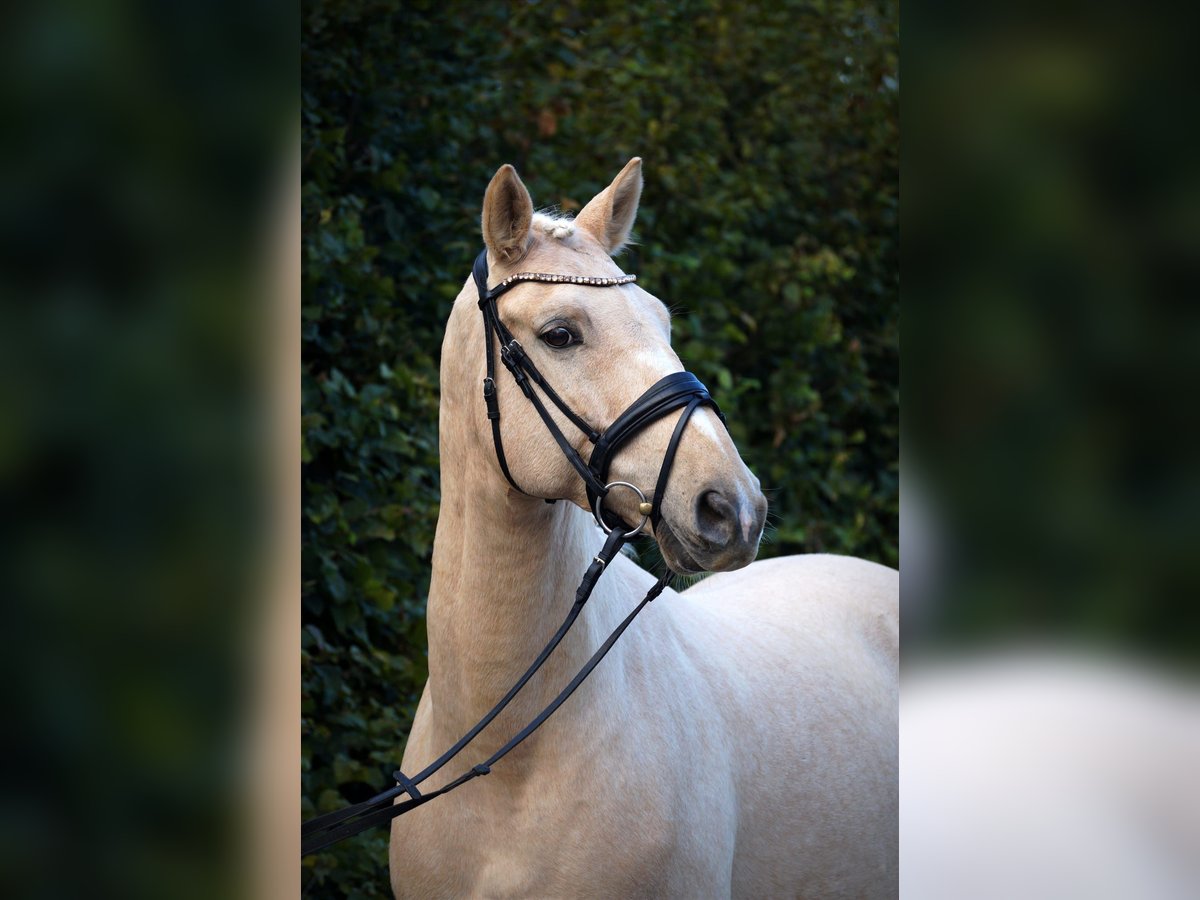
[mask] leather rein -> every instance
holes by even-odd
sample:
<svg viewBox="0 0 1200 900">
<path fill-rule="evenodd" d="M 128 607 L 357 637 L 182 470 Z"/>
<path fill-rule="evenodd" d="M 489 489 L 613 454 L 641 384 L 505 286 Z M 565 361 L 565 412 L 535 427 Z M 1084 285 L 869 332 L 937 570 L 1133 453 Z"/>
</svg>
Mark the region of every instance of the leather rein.
<svg viewBox="0 0 1200 900">
<path fill-rule="evenodd" d="M 542 725 L 571 695 L 599 663 L 642 609 L 665 589 L 674 574 L 668 569 L 551 703 L 497 751 L 436 791 L 422 792 L 418 786 L 456 757 L 510 702 L 541 667 L 572 627 L 606 568 L 629 539 L 641 533 L 648 519 L 656 528 L 661 518 L 661 503 L 682 435 L 690 416 L 701 406 L 710 406 L 724 422 L 724 416 L 704 385 L 690 372 L 671 373 L 654 384 L 601 433 L 573 411 L 551 387 L 499 316 L 497 299 L 523 282 L 609 287 L 635 282 L 637 276 L 595 277 L 526 272 L 515 274 L 488 288 L 487 249 L 475 259 L 473 270 L 486 337 L 486 375 L 483 382 L 483 394 L 497 458 L 504 477 L 515 490 L 530 497 L 513 479 L 503 448 L 495 364 L 497 353 L 522 393 L 533 405 L 558 446 L 585 483 L 591 511 L 608 538 L 584 574 L 571 607 L 561 625 L 520 678 L 489 712 L 436 760 L 411 778 L 398 769 L 393 775 L 397 784 L 365 801 L 312 819 L 302 824 L 302 857 L 372 827 L 383 824 L 484 774 Z M 613 458 L 620 448 L 647 426 L 681 407 L 684 411 L 674 427 L 650 501 L 639 487 L 624 481 L 606 481 Z M 604 520 L 603 499 L 617 486 L 632 490 L 640 499 L 641 522 L 633 528 L 619 518 L 613 526 Z M 540 390 L 594 446 L 586 462 L 563 433 L 539 395 Z M 409 799 L 395 803 L 396 798 L 406 793 Z M 542 498 L 551 503 L 558 498 Z"/>
</svg>

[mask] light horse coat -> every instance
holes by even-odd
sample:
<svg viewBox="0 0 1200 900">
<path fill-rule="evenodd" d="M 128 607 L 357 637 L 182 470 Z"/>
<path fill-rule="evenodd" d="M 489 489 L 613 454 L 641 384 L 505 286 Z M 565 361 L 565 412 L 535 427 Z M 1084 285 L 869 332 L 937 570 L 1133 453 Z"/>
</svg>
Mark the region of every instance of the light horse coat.
<svg viewBox="0 0 1200 900">
<path fill-rule="evenodd" d="M 766 512 L 762 494 L 713 411 L 700 408 L 687 426 L 663 502 L 657 540 L 674 570 L 719 572 L 681 594 L 669 589 L 643 612 L 583 686 L 536 734 L 481 779 L 393 821 L 390 856 L 392 888 L 401 897 L 715 898 L 720 897 L 895 897 L 897 881 L 897 694 L 898 576 L 892 569 L 844 556 L 799 556 L 754 563 Z M 442 494 L 428 607 L 429 675 L 403 759 L 404 771 L 417 772 L 470 727 L 512 684 L 557 627 L 604 536 L 588 512 L 583 484 L 506 372 L 497 376 L 504 446 L 519 493 L 505 481 L 496 459 L 482 396 L 484 332 L 469 278 L 451 313 L 443 346 L 440 432 Z M 634 284 L 608 289 L 528 282 L 502 297 L 499 313 L 551 384 L 582 418 L 602 428 L 658 378 L 683 368 L 670 346 L 669 318 L 662 303 Z M 482 219 L 492 284 L 519 271 L 605 276 L 621 274 L 611 257 L 629 237 L 641 191 L 640 160 L 635 159 L 572 221 L 534 214 L 528 193 L 511 166 L 502 167 L 486 190 Z M 572 632 L 512 705 L 456 760 L 421 787 L 434 789 L 495 750 L 548 703 L 649 587 L 654 578 L 620 556 L 605 574 Z M 677 413 L 648 427 L 616 455 L 610 476 L 652 490 Z M 628 521 L 639 521 L 631 492 L 619 491 L 604 502 Z M 555 411 L 561 428 L 587 458 L 587 440 Z M 545 335 L 568 328 L 571 345 L 556 349 Z"/>
</svg>

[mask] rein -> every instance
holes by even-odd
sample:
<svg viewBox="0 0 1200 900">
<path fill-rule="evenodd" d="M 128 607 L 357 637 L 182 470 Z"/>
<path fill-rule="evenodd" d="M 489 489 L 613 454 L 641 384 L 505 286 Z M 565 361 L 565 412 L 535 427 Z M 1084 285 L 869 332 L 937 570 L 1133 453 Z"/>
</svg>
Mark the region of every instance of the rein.
<svg viewBox="0 0 1200 900">
<path fill-rule="evenodd" d="M 422 793 L 418 786 L 451 761 L 505 708 L 546 661 L 574 624 L 604 571 L 628 540 L 641 532 L 648 520 L 657 527 L 661 516 L 661 503 L 684 429 L 693 412 L 703 404 L 714 409 L 724 424 L 725 418 L 704 385 L 689 371 L 668 375 L 651 386 L 603 432 L 594 429 L 561 399 L 499 317 L 497 298 L 526 281 L 604 287 L 633 283 L 637 276 L 597 277 L 518 272 L 488 289 L 487 249 L 476 258 L 473 269 L 486 336 L 486 376 L 483 382 L 483 393 L 497 458 L 505 478 L 514 489 L 531 497 L 514 482 L 503 450 L 495 366 L 497 342 L 501 359 L 526 398 L 531 402 L 563 453 L 584 481 L 593 516 L 608 535 L 602 549 L 585 571 L 572 605 L 561 625 L 525 672 L 492 709 L 435 761 L 411 778 L 398 769 L 392 775 L 398 784 L 362 802 L 315 818 L 302 824 L 302 857 L 319 851 L 334 843 L 410 811 L 481 776 L 539 728 L 579 687 L 644 607 L 664 591 L 674 574 L 668 569 L 572 679 L 542 711 L 489 758 L 466 771 L 436 791 Z M 639 487 L 624 481 L 605 482 L 614 455 L 628 440 L 652 423 L 680 407 L 684 410 L 671 435 L 650 502 Z M 618 485 L 631 490 L 640 498 L 641 523 L 632 528 L 619 519 L 615 526 L 604 521 L 603 498 Z M 587 462 L 572 446 L 547 409 L 534 384 L 594 446 Z M 396 804 L 395 799 L 405 793 L 410 798 Z"/>
</svg>

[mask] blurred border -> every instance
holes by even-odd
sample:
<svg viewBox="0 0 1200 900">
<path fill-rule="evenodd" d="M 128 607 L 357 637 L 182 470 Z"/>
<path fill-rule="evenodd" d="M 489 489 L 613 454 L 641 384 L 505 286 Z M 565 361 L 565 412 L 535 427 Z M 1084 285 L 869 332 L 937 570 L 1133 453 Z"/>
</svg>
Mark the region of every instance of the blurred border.
<svg viewBox="0 0 1200 900">
<path fill-rule="evenodd" d="M 300 868 L 296 865 L 301 821 L 300 796 L 296 788 L 301 774 L 301 676 L 296 661 L 296 638 L 301 626 L 300 507 L 300 449 L 295 437 L 300 431 L 300 230 L 301 218 L 299 158 L 295 158 L 274 225 L 281 239 L 274 259 L 277 283 L 272 349 L 272 413 L 276 425 L 271 457 L 279 462 L 272 479 L 278 501 L 272 531 L 275 536 L 268 558 L 267 603 L 261 638 L 263 648 L 256 681 L 261 687 L 252 721 L 256 723 L 250 760 L 253 807 L 250 811 L 257 851 L 249 880 L 255 897 L 300 896 Z"/>
<path fill-rule="evenodd" d="M 1200 314 L 1194 287 L 1200 244 L 1196 215 L 1200 176 L 1191 140 L 1195 127 L 1186 62 L 1193 55 L 1194 11 L 1161 8 L 909 5 L 904 12 L 904 131 L 905 373 L 902 603 L 904 648 L 901 702 L 901 894 L 909 898 L 1182 898 L 1200 895 L 1200 697 L 1196 678 L 1200 662 L 1200 528 L 1195 510 L 1200 488 L 1194 445 Z"/>
<path fill-rule="evenodd" d="M 0 665 L 6 719 L 0 787 L 0 881 L 13 896 L 236 897 L 252 892 L 295 895 L 295 822 L 256 821 L 254 799 L 265 815 L 298 818 L 298 675 L 293 657 L 263 655 L 295 644 L 296 551 L 297 336 L 295 188 L 297 11 L 274 3 L 185 2 L 165 4 L 18 3 L 5 8 L 0 43 L 0 432 L 0 600 L 8 639 Z M 286 833 L 288 863 L 277 858 Z"/>
<path fill-rule="evenodd" d="M 984 5 L 955 11 L 919 5 L 906 7 L 904 190 L 905 314 L 905 623 L 906 657 L 1028 639 L 1133 655 L 1194 671 L 1200 658 L 1200 562 L 1197 558 L 1200 481 L 1194 450 L 1200 331 L 1193 276 L 1200 258 L 1200 179 L 1189 139 L 1196 126 L 1179 111 L 1193 107 L 1178 76 L 1190 50 L 1182 20 L 1102 7 L 1082 13 Z"/>
</svg>

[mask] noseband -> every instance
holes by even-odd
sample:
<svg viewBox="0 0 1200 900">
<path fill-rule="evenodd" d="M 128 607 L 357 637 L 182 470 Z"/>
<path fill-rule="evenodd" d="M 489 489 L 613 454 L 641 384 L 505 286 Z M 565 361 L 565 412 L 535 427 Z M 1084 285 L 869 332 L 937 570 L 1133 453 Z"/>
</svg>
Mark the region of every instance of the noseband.
<svg viewBox="0 0 1200 900">
<path fill-rule="evenodd" d="M 640 531 L 648 519 L 657 527 L 661 516 L 661 504 L 679 443 L 690 416 L 702 405 L 710 406 L 725 421 L 709 391 L 688 371 L 667 375 L 652 386 L 602 432 L 595 430 L 556 394 L 499 316 L 497 299 L 520 283 L 530 282 L 607 287 L 632 283 L 637 276 L 595 277 L 532 273 L 513 274 L 489 290 L 486 249 L 477 258 L 472 269 L 485 326 L 487 372 L 482 386 L 496 453 L 503 474 L 514 489 L 525 494 L 512 477 L 503 449 L 495 374 L 496 351 L 526 398 L 532 403 L 564 455 L 584 480 L 593 516 L 608 535 L 601 550 L 583 575 L 574 603 L 556 632 L 514 685 L 481 720 L 425 769 L 411 777 L 399 770 L 393 774 L 397 784 L 367 800 L 305 822 L 302 827 L 302 855 L 313 853 L 373 826 L 381 825 L 491 771 L 491 767 L 524 741 L 563 704 L 595 668 L 642 609 L 665 589 L 673 574 L 667 570 L 549 705 L 491 756 L 437 790 L 421 791 L 419 786 L 454 758 L 506 707 L 554 651 L 575 622 L 608 564 L 616 557 L 624 543 Z M 624 481 L 605 482 L 615 453 L 644 428 L 678 408 L 685 410 L 674 427 L 650 502 L 639 487 Z M 632 528 L 622 521 L 613 526 L 604 521 L 602 499 L 618 485 L 634 491 L 640 499 L 641 524 Z M 586 462 L 564 435 L 533 386 L 537 387 L 594 445 Z M 409 799 L 396 802 L 405 793 Z"/>
<path fill-rule="evenodd" d="M 483 250 L 474 261 L 473 276 L 479 295 L 478 305 L 483 315 L 486 346 L 486 374 L 482 387 L 497 458 L 504 476 L 514 489 L 526 495 L 512 476 L 503 447 L 495 374 L 496 342 L 501 360 L 526 398 L 531 402 L 558 446 L 585 483 L 589 505 L 599 525 L 607 532 L 617 526 L 606 523 L 602 512 L 603 499 L 613 487 L 622 486 L 634 491 L 640 499 L 641 524 L 632 528 L 618 518 L 618 524 L 630 538 L 641 530 L 648 519 L 656 529 L 661 519 L 661 505 L 682 434 L 691 415 L 702 405 L 710 406 L 724 423 L 726 419 L 705 386 L 690 372 L 671 373 L 652 385 L 601 433 L 569 407 L 547 381 L 501 319 L 497 299 L 520 284 L 530 282 L 598 287 L 612 287 L 634 282 L 637 276 L 600 277 L 526 272 L 514 274 L 488 289 L 487 249 Z M 679 408 L 684 409 L 667 446 L 650 502 L 639 487 L 623 481 L 606 482 L 614 455 L 640 431 Z M 594 446 L 586 462 L 563 433 L 532 385 L 536 386 Z M 543 498 L 552 503 L 559 498 Z"/>
</svg>

